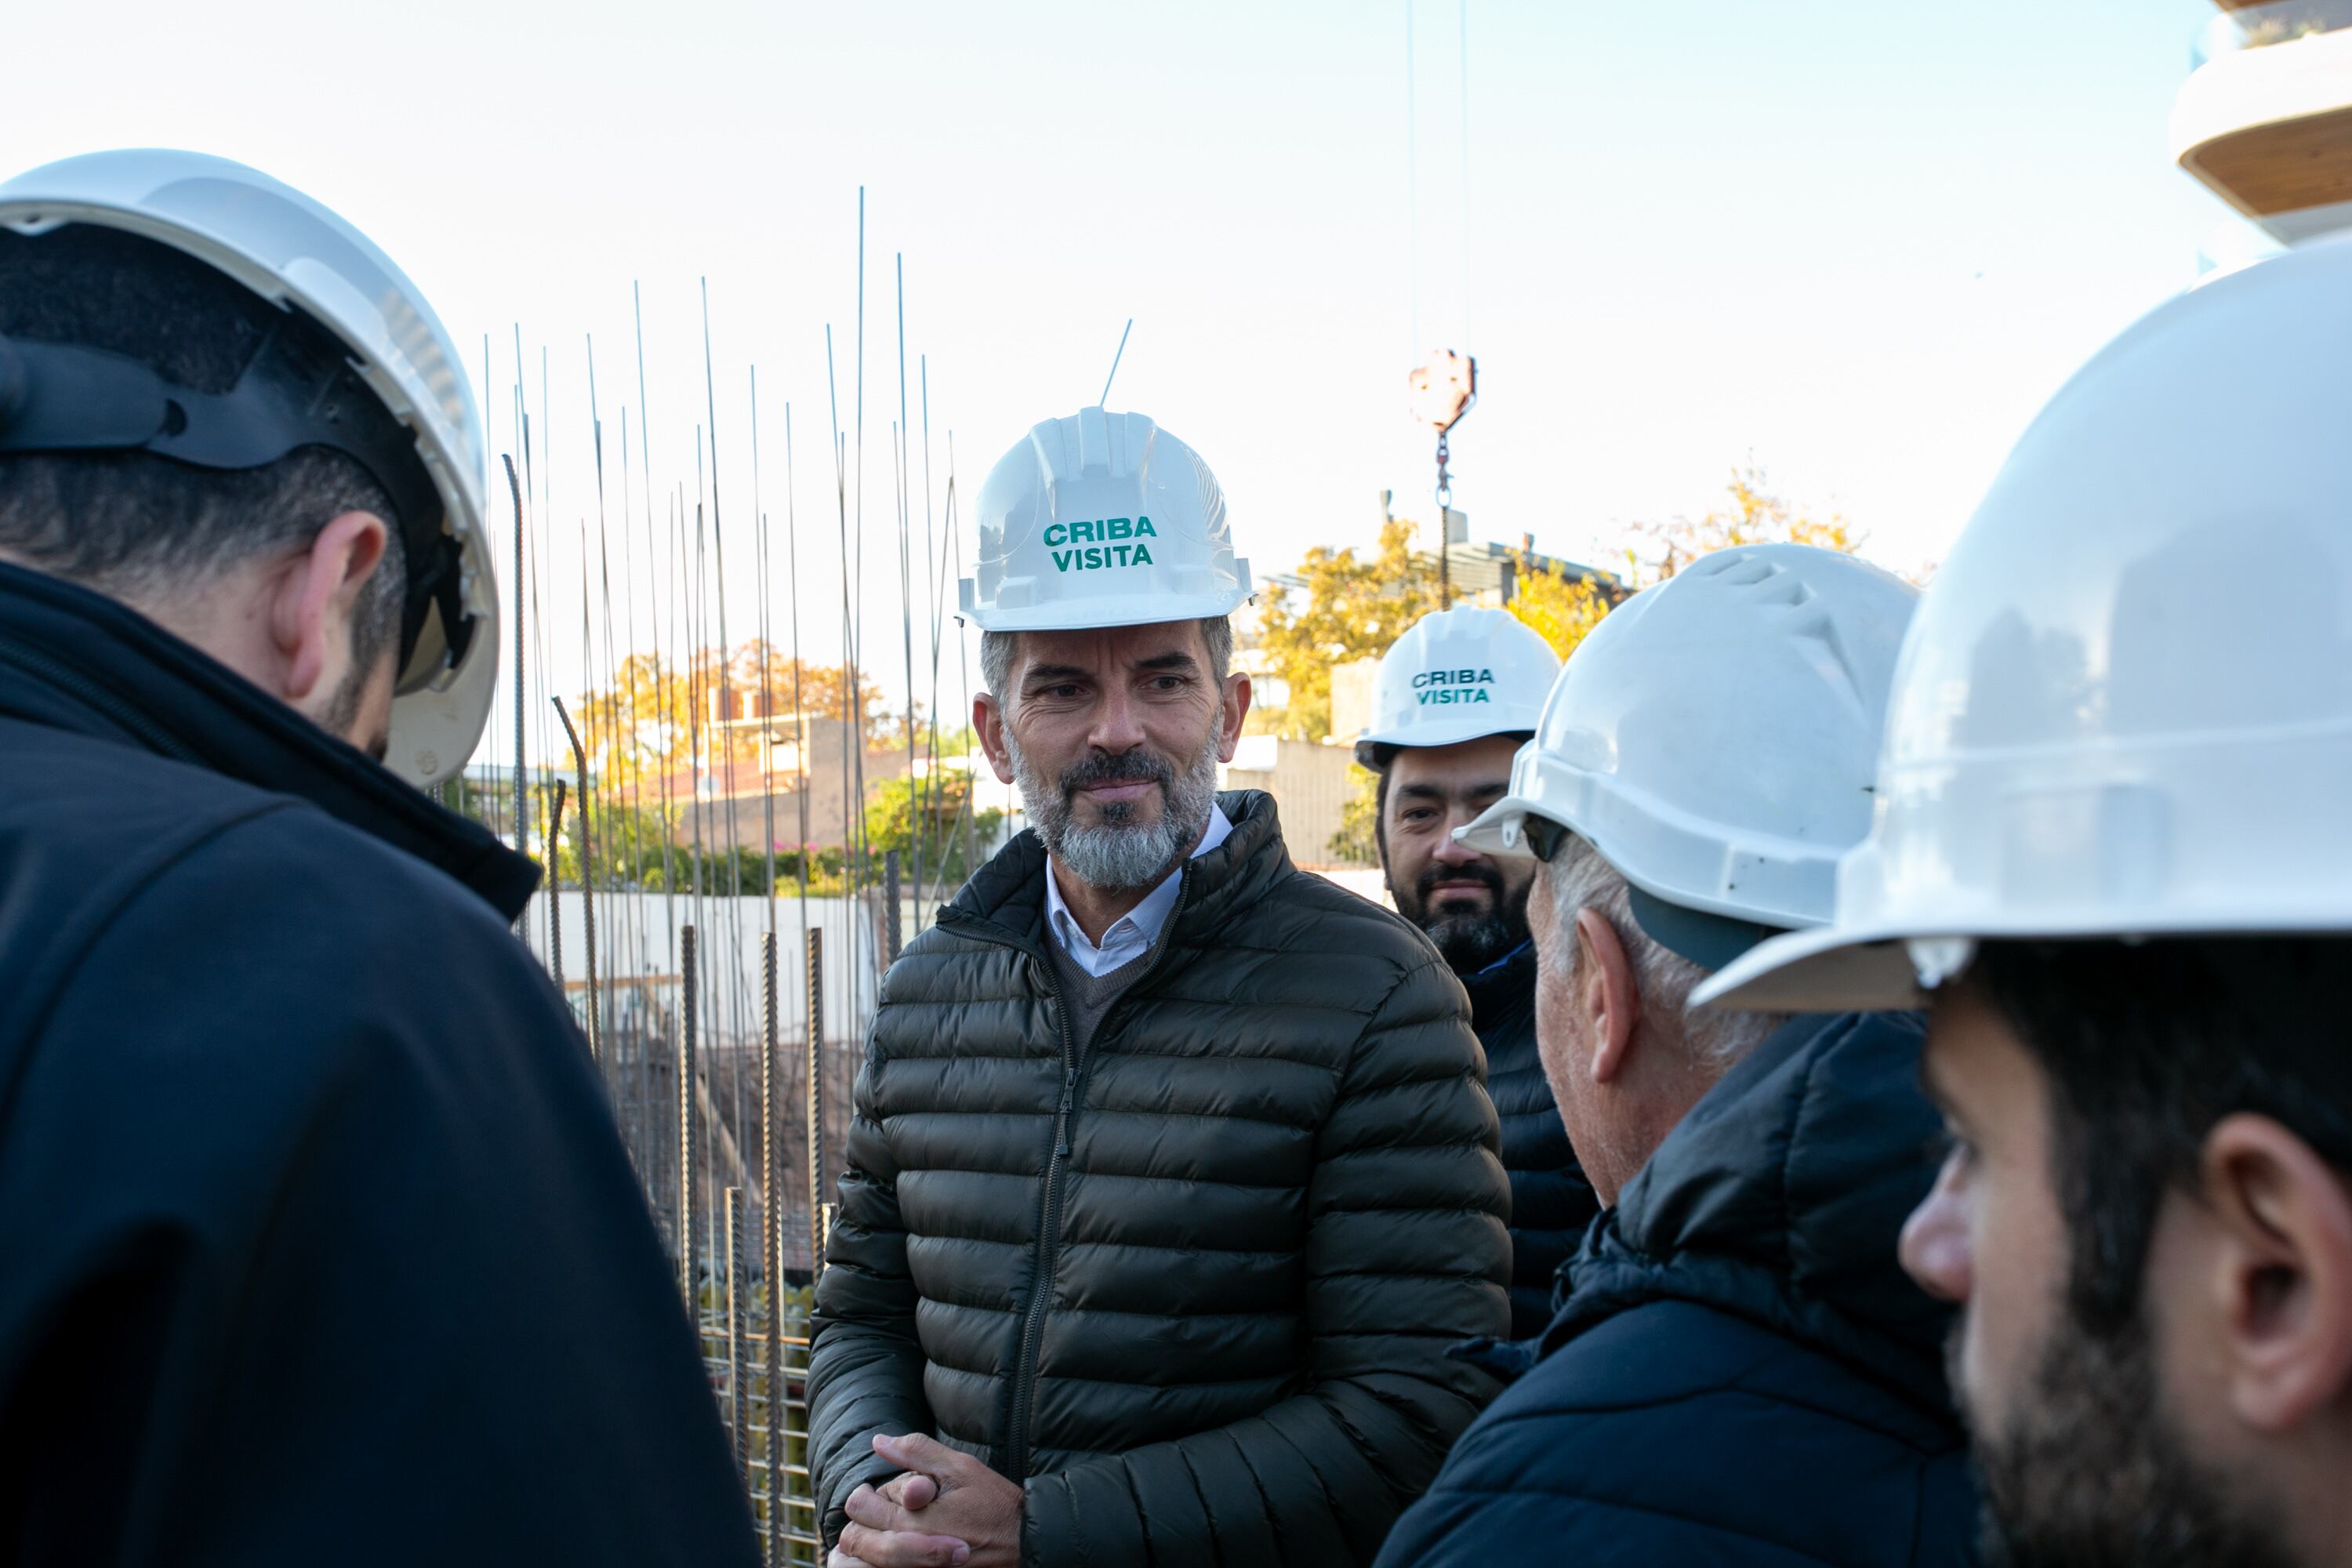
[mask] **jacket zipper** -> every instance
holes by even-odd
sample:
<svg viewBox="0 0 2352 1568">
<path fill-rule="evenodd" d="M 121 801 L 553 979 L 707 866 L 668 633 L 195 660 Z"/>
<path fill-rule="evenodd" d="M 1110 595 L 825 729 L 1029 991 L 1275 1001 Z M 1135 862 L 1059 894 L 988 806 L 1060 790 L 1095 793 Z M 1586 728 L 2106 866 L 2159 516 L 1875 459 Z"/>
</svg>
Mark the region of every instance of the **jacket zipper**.
<svg viewBox="0 0 2352 1568">
<path fill-rule="evenodd" d="M 1049 1152 L 1042 1220 L 1035 1247 L 1034 1281 L 1026 1306 L 1013 1369 L 1002 1473 L 1015 1484 L 1026 1482 L 1030 1454 L 1029 1433 L 1033 1420 L 1039 1338 L 1051 1297 L 1054 1272 L 1057 1262 L 1063 1187 L 1072 1147 L 1070 1138 L 1086 1063 L 1077 1060 L 1065 1004 L 1049 957 L 1006 935 L 1006 944 L 1033 954 L 1043 965 L 1059 1017 L 1064 1079 L 1055 1118 L 1055 1142 Z M 1150 975 L 1165 954 L 1165 940 L 1190 898 L 1190 862 L 1180 875 L 1180 889 L 1145 969 L 1128 988 L 1129 995 Z M 955 921 L 972 934 L 998 940 L 973 927 L 1003 929 L 975 916 Z M 1125 997 L 1097 1025 L 1096 1038 L 1099 1040 L 1125 1005 Z"/>
</svg>

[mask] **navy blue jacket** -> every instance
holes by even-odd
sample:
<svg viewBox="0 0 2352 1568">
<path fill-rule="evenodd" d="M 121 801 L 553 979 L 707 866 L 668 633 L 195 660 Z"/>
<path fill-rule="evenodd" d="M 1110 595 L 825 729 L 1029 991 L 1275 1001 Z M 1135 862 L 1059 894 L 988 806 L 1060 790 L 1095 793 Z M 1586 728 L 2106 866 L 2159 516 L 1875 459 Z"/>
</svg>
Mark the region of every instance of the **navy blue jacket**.
<svg viewBox="0 0 2352 1568">
<path fill-rule="evenodd" d="M 1513 1263 L 1510 1290 L 1513 1340 L 1527 1340 L 1541 1333 L 1552 1316 L 1554 1277 L 1577 1247 L 1600 1205 L 1581 1172 L 1538 1056 L 1534 1024 L 1535 959 L 1532 943 L 1524 943 L 1506 957 L 1462 980 L 1473 1006 L 1473 1026 L 1486 1056 L 1488 1092 L 1500 1120 L 1502 1162 L 1510 1180 Z"/>
<path fill-rule="evenodd" d="M 745 1503 L 668 1266 L 568 1008 L 509 928 L 536 879 L 529 863 L 189 647 L 112 602 L 45 576 L 0 564 L 0 1561 L 19 1563 L 749 1563 L 756 1560 Z"/>
<path fill-rule="evenodd" d="M 1569 1270 L 1570 1290 L 1531 1370 L 1501 1394 L 1456 1445 L 1429 1492 L 1400 1520 L 1378 1561 L 1394 1566 L 1740 1564 L 1871 1568 L 1969 1563 L 1975 1507 L 1962 1432 L 1948 1395 L 1939 1355 L 1949 1316 L 1903 1275 L 1895 1256 L 1900 1225 L 1933 1175 L 1923 1151 L 1937 1122 L 1915 1086 L 1920 1029 L 1906 1014 L 1801 1018 L 1775 1033 L 1702 1099 L 1591 1231 Z"/>
</svg>

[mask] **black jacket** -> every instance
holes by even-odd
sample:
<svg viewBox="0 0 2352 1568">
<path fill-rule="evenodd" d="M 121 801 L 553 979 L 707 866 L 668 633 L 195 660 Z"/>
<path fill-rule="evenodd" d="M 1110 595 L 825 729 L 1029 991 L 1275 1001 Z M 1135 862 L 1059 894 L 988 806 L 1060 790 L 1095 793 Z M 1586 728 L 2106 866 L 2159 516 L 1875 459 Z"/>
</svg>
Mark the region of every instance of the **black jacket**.
<svg viewBox="0 0 2352 1568">
<path fill-rule="evenodd" d="M 1461 986 L 1424 937 L 1392 914 L 1290 866 L 1267 795 L 1223 796 L 1233 835 L 1184 867 L 1178 900 L 1140 977 L 1113 1004 L 1084 1059 L 1071 1060 L 1044 921 L 1045 855 L 1033 833 L 1014 838 L 887 972 L 859 1080 L 840 1212 L 820 1287 L 809 1383 L 812 1473 L 829 1536 L 853 1488 L 887 1471 L 868 1441 L 876 1430 L 929 1430 L 1027 1487 L 1024 1555 L 1036 1564 L 1335 1564 L 1365 1563 L 1494 1385 L 1445 1351 L 1460 1337 L 1501 1331 L 1507 1319 L 1507 1192 Z"/>
<path fill-rule="evenodd" d="M 138 615 L 59 581 L 0 564 L 0 1560 L 34 1563 L 750 1563 L 755 1555 L 746 1510 L 668 1268 L 567 1007 L 509 929 L 536 878 L 530 864 Z"/>
<path fill-rule="evenodd" d="M 1920 1031 L 1908 1015 L 1803 1017 L 1775 1033 L 1696 1105 L 1590 1233 L 1570 1268 L 1570 1291 L 1531 1369 L 1499 1397 L 1458 1444 L 1428 1495 L 1401 1521 L 1380 1560 L 1385 1565 L 1759 1564 L 1873 1568 L 1969 1563 L 1975 1511 L 1963 1436 L 1946 1390 L 1939 1353 L 1950 1314 L 1916 1289 L 1895 1261 L 1898 1228 L 1933 1175 L 1923 1149 L 1937 1121 L 1915 1086 Z"/>
<path fill-rule="evenodd" d="M 1599 1210 L 1598 1199 L 1581 1173 L 1538 1053 L 1534 1019 L 1536 966 L 1532 943 L 1523 943 L 1511 953 L 1463 980 L 1473 1005 L 1473 1026 L 1486 1053 L 1488 1092 L 1496 1107 L 1501 1128 L 1501 1156 L 1511 1189 L 1510 1232 L 1513 1247 L 1511 1337 L 1523 1341 L 1540 1334 L 1552 1317 L 1554 1278 Z"/>
</svg>

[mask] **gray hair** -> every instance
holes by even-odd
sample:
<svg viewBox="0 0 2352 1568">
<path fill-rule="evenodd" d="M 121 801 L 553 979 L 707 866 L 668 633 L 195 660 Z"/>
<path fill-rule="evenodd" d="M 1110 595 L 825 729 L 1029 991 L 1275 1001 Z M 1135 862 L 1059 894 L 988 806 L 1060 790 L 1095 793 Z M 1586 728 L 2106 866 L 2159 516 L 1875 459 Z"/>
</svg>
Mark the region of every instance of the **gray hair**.
<svg viewBox="0 0 2352 1568">
<path fill-rule="evenodd" d="M 1691 1009 L 1690 994 L 1711 973 L 1654 941 L 1632 916 L 1630 883 L 1581 836 L 1570 834 L 1551 861 L 1538 868 L 1538 877 L 1553 900 L 1558 920 L 1554 951 L 1543 956 L 1572 976 L 1579 954 L 1573 929 L 1577 913 L 1590 907 L 1608 921 L 1625 948 L 1633 971 L 1645 1021 L 1674 1026 L 1695 1066 L 1717 1075 L 1732 1067 L 1785 1021 L 1784 1015 Z"/>
<path fill-rule="evenodd" d="M 1009 709 L 1011 701 L 1010 684 L 1019 633 L 992 631 L 982 633 L 981 660 L 984 688 L 1001 707 Z M 1229 616 L 1202 617 L 1198 624 L 1207 651 L 1213 679 L 1221 687 L 1230 669 L 1234 636 Z"/>
</svg>

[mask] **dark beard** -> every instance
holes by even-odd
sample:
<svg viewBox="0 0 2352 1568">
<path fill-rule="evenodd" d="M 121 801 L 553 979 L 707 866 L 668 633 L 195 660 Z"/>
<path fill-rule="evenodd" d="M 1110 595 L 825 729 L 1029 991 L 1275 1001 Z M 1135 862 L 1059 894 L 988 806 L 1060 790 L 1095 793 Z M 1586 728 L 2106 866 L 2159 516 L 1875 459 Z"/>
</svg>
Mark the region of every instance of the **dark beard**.
<svg viewBox="0 0 2352 1568">
<path fill-rule="evenodd" d="M 1532 882 L 1522 885 L 1515 895 L 1507 893 L 1499 872 L 1486 863 L 1443 868 L 1433 863 L 1424 870 L 1411 892 L 1391 886 L 1401 914 L 1424 931 L 1456 974 L 1471 975 L 1517 948 L 1528 935 L 1526 910 Z M 1475 880 L 1486 884 L 1491 895 L 1491 910 L 1486 914 L 1430 912 L 1433 887 L 1438 880 Z"/>
<path fill-rule="evenodd" d="M 2144 1323 L 2137 1321 L 2113 1341 L 2093 1335 L 2068 1312 L 2055 1331 L 2028 1397 L 2002 1433 L 1976 1429 L 1976 1460 L 1985 1490 L 1983 1561 L 1987 1568 L 2294 1568 L 2293 1558 L 2278 1534 L 2249 1503 L 2185 1451 L 2158 1399 L 2157 1373 Z"/>
</svg>

